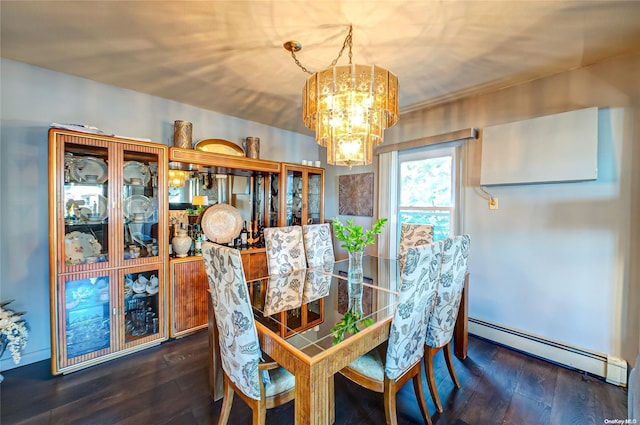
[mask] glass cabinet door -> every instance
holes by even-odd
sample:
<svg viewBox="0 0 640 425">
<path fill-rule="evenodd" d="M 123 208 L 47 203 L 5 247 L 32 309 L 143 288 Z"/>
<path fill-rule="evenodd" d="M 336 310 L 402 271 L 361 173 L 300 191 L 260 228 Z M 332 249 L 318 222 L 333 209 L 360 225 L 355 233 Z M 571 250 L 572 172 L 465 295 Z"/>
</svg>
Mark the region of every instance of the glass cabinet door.
<svg viewBox="0 0 640 425">
<path fill-rule="evenodd" d="M 266 222 L 267 227 L 274 227 L 278 226 L 279 213 L 280 209 L 279 198 L 279 175 L 273 174 L 268 177 L 267 181 L 268 181 L 270 186 L 267 192 L 267 203 L 268 207 L 267 224 Z"/>
<path fill-rule="evenodd" d="M 286 213 L 285 226 L 302 225 L 303 215 L 303 172 L 296 170 L 287 170 L 286 177 L 286 194 L 285 192 L 286 200 Z"/>
<path fill-rule="evenodd" d="M 153 261 L 157 261 L 159 253 L 158 233 L 163 230 L 158 228 L 159 215 L 158 168 L 159 158 L 157 153 L 141 152 L 130 150 L 125 150 L 122 171 L 122 197 L 123 231 L 122 235 L 123 243 L 123 260 L 134 260 L 155 257 Z"/>
<path fill-rule="evenodd" d="M 306 224 L 317 224 L 321 223 L 322 197 L 322 175 L 320 174 L 309 172 L 307 182 Z"/>
<path fill-rule="evenodd" d="M 113 294 L 111 288 L 114 278 L 108 273 L 101 274 L 91 273 L 84 273 L 71 276 L 61 277 L 59 281 L 60 289 L 59 295 L 62 299 L 58 311 L 60 318 L 58 322 L 63 329 L 59 329 L 58 358 L 62 365 L 68 366 L 107 354 L 114 350 L 114 325 L 111 313 L 113 309 Z"/>
<path fill-rule="evenodd" d="M 121 311 L 123 312 L 123 331 L 125 345 L 136 345 L 163 336 L 162 304 L 159 295 L 162 290 L 163 276 L 160 269 L 142 270 L 137 268 L 133 270 L 127 270 L 123 275 L 121 288 L 123 304 Z"/>
<path fill-rule="evenodd" d="M 64 226 L 64 243 L 61 248 L 66 266 L 72 266 L 108 262 L 110 250 L 109 241 L 109 197 L 108 148 L 82 144 L 64 143 L 64 173 L 62 191 L 62 204 L 57 213 L 63 216 Z"/>
</svg>

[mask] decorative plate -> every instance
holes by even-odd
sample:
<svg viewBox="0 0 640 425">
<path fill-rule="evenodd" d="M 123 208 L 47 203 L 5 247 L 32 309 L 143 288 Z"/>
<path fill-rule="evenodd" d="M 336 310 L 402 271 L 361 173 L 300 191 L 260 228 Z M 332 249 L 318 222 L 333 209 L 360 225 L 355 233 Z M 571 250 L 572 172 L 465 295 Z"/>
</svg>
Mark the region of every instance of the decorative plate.
<svg viewBox="0 0 640 425">
<path fill-rule="evenodd" d="M 88 258 L 97 257 L 100 255 L 102 248 L 101 244 L 97 241 L 93 235 L 77 231 L 73 231 L 65 235 L 65 254 L 66 262 L 73 265 L 86 263 Z"/>
<path fill-rule="evenodd" d="M 136 185 L 146 185 L 150 182 L 151 174 L 149 168 L 147 165 L 137 161 L 128 161 L 124 163 L 123 172 L 123 179 L 125 184 Z M 133 183 L 132 179 L 137 179 L 137 182 Z"/>
<path fill-rule="evenodd" d="M 237 209 L 231 205 L 225 204 L 214 204 L 206 209 L 202 214 L 201 223 L 202 230 L 209 240 L 216 243 L 227 243 L 234 239 L 239 234 L 242 227 L 242 219 Z"/>
<path fill-rule="evenodd" d="M 88 222 L 100 222 L 106 218 L 108 209 L 108 202 L 107 198 L 98 194 L 90 195 L 91 200 L 95 196 L 97 200 L 96 204 L 89 207 L 83 207 L 79 208 L 78 213 L 80 218 Z"/>
<path fill-rule="evenodd" d="M 208 152 L 221 154 L 235 156 L 240 156 L 244 157 L 245 155 L 243 148 L 232 142 L 222 139 L 203 139 L 196 143 L 194 147 L 197 150 Z"/>
<path fill-rule="evenodd" d="M 70 173 L 71 177 L 75 182 L 82 183 L 103 183 L 107 180 L 108 174 L 107 169 L 107 165 L 104 160 L 91 157 L 77 157 L 72 160 L 70 167 Z"/>
<path fill-rule="evenodd" d="M 123 212 L 126 218 L 132 221 L 137 221 L 137 214 L 142 214 L 145 220 L 149 218 L 153 215 L 154 211 L 154 206 L 152 201 L 148 197 L 141 195 L 132 195 L 125 199 L 123 205 Z"/>
</svg>

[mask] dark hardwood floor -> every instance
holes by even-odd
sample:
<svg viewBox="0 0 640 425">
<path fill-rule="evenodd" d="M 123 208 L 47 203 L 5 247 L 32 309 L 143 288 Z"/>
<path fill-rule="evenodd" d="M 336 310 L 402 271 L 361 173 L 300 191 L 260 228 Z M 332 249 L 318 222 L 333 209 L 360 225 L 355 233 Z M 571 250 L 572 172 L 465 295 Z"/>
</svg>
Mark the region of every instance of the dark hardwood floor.
<svg viewBox="0 0 640 425">
<path fill-rule="evenodd" d="M 205 331 L 194 335 L 165 343 L 158 347 L 67 375 L 51 377 L 48 360 L 4 372 L 5 380 L 0 386 L 1 408 L 0 421 L 1 425 L 20 424 L 97 424 L 168 425 L 217 424 L 221 401 L 213 403 L 209 398 L 207 379 L 207 336 Z M 445 412 L 437 415 L 429 395 L 427 399 L 429 411 L 435 424 L 473 425 L 504 424 L 557 424 L 602 425 L 605 419 L 623 419 L 627 417 L 627 394 L 625 390 L 593 377 L 540 360 L 472 336 L 469 342 L 469 356 L 464 362 L 456 361 L 455 366 L 462 388 L 455 391 L 441 353 L 436 356 L 436 377 Z M 364 390 L 338 375 L 336 380 L 336 425 L 384 424 L 384 413 L 381 395 Z M 401 425 L 422 423 L 410 382 L 398 395 L 398 421 Z M 293 424 L 293 403 L 267 412 L 267 424 Z M 251 424 L 250 409 L 236 396 L 232 409 L 230 425 Z"/>
</svg>

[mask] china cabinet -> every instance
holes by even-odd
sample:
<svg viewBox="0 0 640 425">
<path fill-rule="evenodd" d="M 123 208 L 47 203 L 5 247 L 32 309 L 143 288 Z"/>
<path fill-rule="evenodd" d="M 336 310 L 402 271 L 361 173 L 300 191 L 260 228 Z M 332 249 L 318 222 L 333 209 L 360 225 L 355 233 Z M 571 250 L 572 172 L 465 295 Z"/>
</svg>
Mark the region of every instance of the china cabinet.
<svg viewBox="0 0 640 425">
<path fill-rule="evenodd" d="M 224 203 L 232 205 L 240 212 L 243 223 L 247 223 L 250 233 L 257 227 L 277 226 L 279 218 L 279 184 L 280 162 L 249 158 L 209 151 L 171 147 L 169 151 L 169 168 L 186 174 L 184 184 L 177 187 L 170 187 L 169 205 L 171 217 L 179 217 L 181 208 L 191 208 L 194 196 L 206 196 L 211 204 Z M 208 293 L 208 282 L 201 256 L 191 256 L 169 259 L 169 308 L 171 316 L 170 337 L 180 337 L 207 327 L 208 319 L 207 301 Z M 264 247 L 259 246 L 241 250 L 244 272 L 248 280 L 263 277 L 267 275 L 266 253 Z"/>
<path fill-rule="evenodd" d="M 49 132 L 49 188 L 51 333 L 52 339 L 52 373 L 57 374 L 69 372 L 155 345 L 166 339 L 165 297 L 166 231 L 166 173 L 167 163 L 166 146 L 150 142 L 51 128 Z"/>
<path fill-rule="evenodd" d="M 287 163 L 282 163 L 282 170 L 280 176 L 280 191 L 282 194 L 280 201 L 280 217 L 279 226 L 285 226 L 312 224 L 318 224 L 324 222 L 324 169 L 316 167 Z"/>
</svg>

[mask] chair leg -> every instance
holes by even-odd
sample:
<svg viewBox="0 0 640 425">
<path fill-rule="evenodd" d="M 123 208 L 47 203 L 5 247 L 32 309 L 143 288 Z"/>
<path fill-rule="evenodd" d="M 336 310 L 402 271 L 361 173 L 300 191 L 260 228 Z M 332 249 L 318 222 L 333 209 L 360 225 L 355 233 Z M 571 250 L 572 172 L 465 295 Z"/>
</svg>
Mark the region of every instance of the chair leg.
<svg viewBox="0 0 640 425">
<path fill-rule="evenodd" d="M 424 357 L 425 373 L 427 380 L 428 386 L 435 406 L 437 411 L 441 413 L 443 412 L 442 404 L 441 404 L 437 390 L 435 379 L 433 361 L 434 356 L 438 352 L 439 348 L 433 348 L 429 346 L 425 345 L 425 353 Z"/>
<path fill-rule="evenodd" d="M 385 386 L 384 393 L 384 403 L 386 422 L 387 425 L 397 425 L 396 393 L 397 391 L 394 384 L 390 382 Z"/>
<path fill-rule="evenodd" d="M 420 369 L 417 374 L 413 376 L 413 382 L 414 390 L 424 421 L 428 425 L 432 425 L 432 423 L 428 411 L 426 404 L 425 397 L 423 389 L 422 380 Z"/>
<path fill-rule="evenodd" d="M 226 425 L 229 418 L 234 395 L 234 391 L 229 383 L 229 379 L 225 373 L 224 378 L 224 383 L 223 400 L 221 408 L 220 419 L 219 417 L 218 425 Z"/>
<path fill-rule="evenodd" d="M 454 368 L 453 359 L 451 352 L 451 341 L 443 347 L 446 363 L 451 377 L 457 389 L 461 387 L 457 378 L 457 376 Z"/>
<path fill-rule="evenodd" d="M 253 422 L 252 420 L 253 425 L 264 425 L 266 421 L 266 407 L 264 404 L 259 402 L 255 409 L 253 411 Z"/>
</svg>

